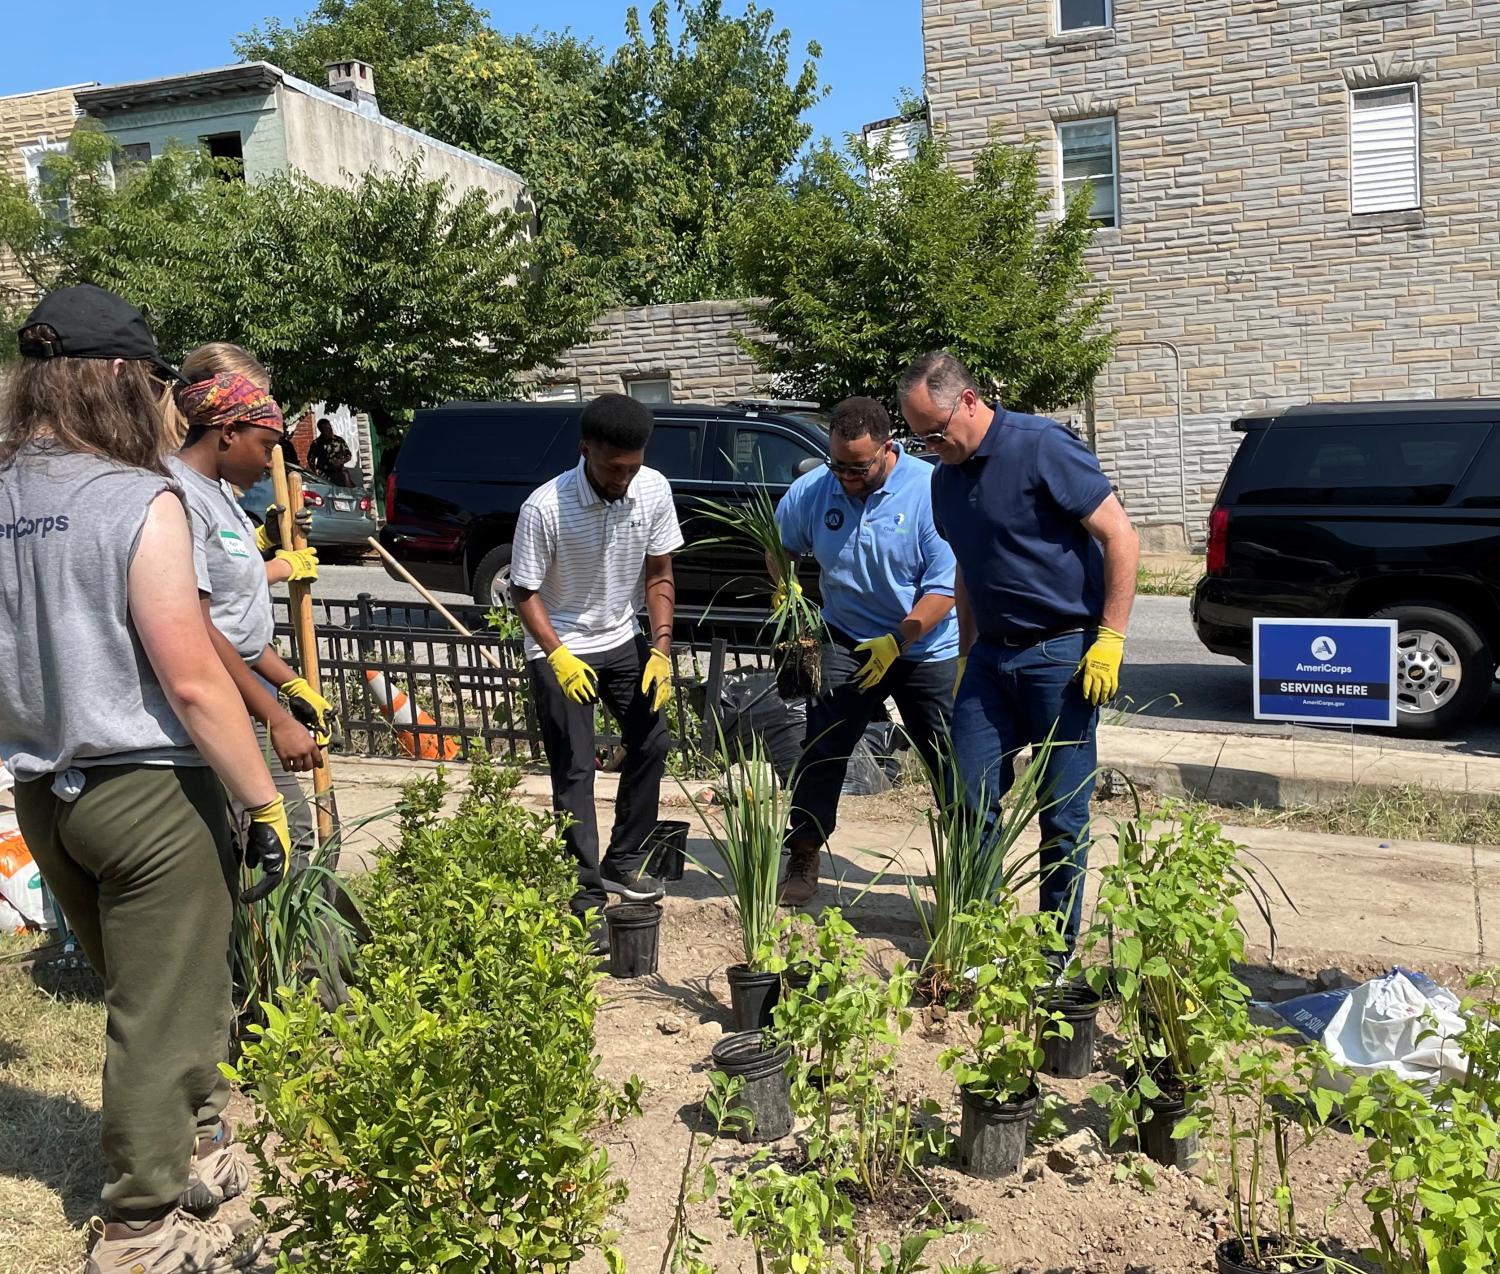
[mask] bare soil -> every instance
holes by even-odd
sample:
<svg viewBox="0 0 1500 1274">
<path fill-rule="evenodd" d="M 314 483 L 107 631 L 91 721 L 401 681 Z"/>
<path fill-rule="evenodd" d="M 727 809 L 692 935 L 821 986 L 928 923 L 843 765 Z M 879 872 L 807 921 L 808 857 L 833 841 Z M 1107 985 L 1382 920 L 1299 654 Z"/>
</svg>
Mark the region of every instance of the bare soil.
<svg viewBox="0 0 1500 1274">
<path fill-rule="evenodd" d="M 978 1222 L 975 1233 L 946 1237 L 929 1248 L 929 1264 L 983 1258 L 1008 1274 L 1175 1274 L 1212 1269 L 1214 1244 L 1230 1234 L 1209 1163 L 1193 1176 L 1151 1165 L 1154 1186 L 1144 1186 L 1132 1169 L 1144 1161 L 1121 1146 L 1098 1153 L 1060 1148 L 1069 1135 L 1090 1128 L 1102 1146 L 1108 1122 L 1086 1094 L 1098 1082 L 1119 1082 L 1105 1067 L 1112 1048 L 1105 1012 L 1097 1074 L 1085 1080 L 1043 1079 L 1043 1088 L 1063 1101 L 1061 1136 L 1034 1146 L 1020 1175 L 995 1182 L 978 1181 L 941 1162 L 924 1169 L 925 1187 L 911 1191 L 896 1205 L 864 1203 L 861 1225 L 877 1238 L 890 1239 L 911 1226 L 915 1213 L 929 1197 L 942 1201 L 954 1218 Z M 725 900 L 678 896 L 667 899 L 657 976 L 632 982 L 607 982 L 596 1034 L 604 1075 L 618 1083 L 635 1074 L 643 1081 L 642 1113 L 609 1135 L 610 1156 L 631 1192 L 616 1221 L 630 1269 L 651 1271 L 661 1264 L 691 1131 L 706 1130 L 699 1104 L 707 1086 L 708 1051 L 729 1026 L 726 968 L 741 959 L 734 913 Z M 1333 1133 L 1295 1161 L 1295 1175 L 1302 1222 L 1347 1257 L 1366 1242 L 1363 1208 L 1355 1200 L 1339 1207 L 1342 1185 L 1364 1161 L 1362 1149 L 1352 1137 Z M 939 1101 L 949 1129 L 956 1134 L 959 1118 L 956 1092 L 936 1060 L 965 1030 L 960 1017 L 921 1011 L 899 1050 L 898 1076 L 902 1091 Z M 755 1270 L 753 1249 L 733 1235 L 712 1204 L 693 1208 L 691 1225 L 713 1239 L 711 1264 L 724 1274 Z M 884 973 L 910 955 L 905 940 L 883 937 L 867 941 L 871 969 Z M 722 1179 L 745 1166 L 753 1150 L 723 1139 L 708 1153 Z M 795 1155 L 795 1132 L 771 1149 L 779 1155 Z"/>
</svg>

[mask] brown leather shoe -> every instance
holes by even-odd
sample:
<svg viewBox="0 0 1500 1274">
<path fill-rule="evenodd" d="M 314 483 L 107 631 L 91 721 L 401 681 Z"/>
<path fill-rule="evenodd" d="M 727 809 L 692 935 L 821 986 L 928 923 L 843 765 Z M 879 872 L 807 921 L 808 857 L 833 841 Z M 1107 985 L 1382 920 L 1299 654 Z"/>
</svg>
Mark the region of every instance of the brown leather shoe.
<svg viewBox="0 0 1500 1274">
<path fill-rule="evenodd" d="M 783 907 L 801 907 L 810 902 L 818 893 L 821 845 L 797 845 L 789 846 L 789 859 L 784 877 L 780 883 L 779 902 Z"/>
</svg>

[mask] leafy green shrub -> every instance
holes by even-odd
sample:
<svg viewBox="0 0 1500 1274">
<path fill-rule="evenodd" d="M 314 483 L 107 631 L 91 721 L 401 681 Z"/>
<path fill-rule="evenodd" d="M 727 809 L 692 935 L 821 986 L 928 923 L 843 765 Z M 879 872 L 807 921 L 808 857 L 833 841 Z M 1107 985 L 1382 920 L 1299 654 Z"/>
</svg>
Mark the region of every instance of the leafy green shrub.
<svg viewBox="0 0 1500 1274">
<path fill-rule="evenodd" d="M 324 1013 L 313 990 L 285 990 L 233 1076 L 254 1095 L 262 1114 L 249 1139 L 262 1170 L 264 1211 L 283 1240 L 278 1270 L 323 1269 L 379 1274 L 395 1271 L 552 1271 L 565 1268 L 591 1246 L 611 1246 L 603 1218 L 623 1196 L 604 1151 L 590 1140 L 600 1121 L 628 1105 L 633 1095 L 613 1096 L 596 1074 L 592 1043 L 598 973 L 580 923 L 567 908 L 577 882 L 547 816 L 528 813 L 508 798 L 513 775 L 479 764 L 457 814 L 439 822 L 442 782 L 416 783 L 402 805 L 400 842 L 379 864 L 367 909 L 374 937 L 365 955 L 366 982 L 340 1012 Z"/>
</svg>

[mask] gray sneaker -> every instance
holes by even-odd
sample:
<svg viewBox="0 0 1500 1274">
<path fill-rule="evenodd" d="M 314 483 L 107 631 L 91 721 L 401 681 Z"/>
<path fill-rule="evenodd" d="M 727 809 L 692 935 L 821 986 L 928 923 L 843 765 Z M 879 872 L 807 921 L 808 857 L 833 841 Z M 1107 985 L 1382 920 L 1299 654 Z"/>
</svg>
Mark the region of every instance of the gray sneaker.
<svg viewBox="0 0 1500 1274">
<path fill-rule="evenodd" d="M 199 1140 L 190 1168 L 188 1184 L 180 1200 L 180 1206 L 192 1212 L 201 1214 L 210 1212 L 229 1200 L 244 1193 L 250 1185 L 250 1168 L 234 1141 L 232 1123 L 221 1118 L 219 1129 L 212 1141 Z"/>
<path fill-rule="evenodd" d="M 97 1238 L 84 1266 L 84 1274 L 230 1274 L 251 1267 L 264 1247 L 264 1232 L 258 1224 L 249 1221 L 236 1228 L 219 1221 L 205 1221 L 179 1209 L 170 1214 L 154 1232 L 107 1238 L 104 1222 L 95 1217 L 91 1227 Z"/>
<path fill-rule="evenodd" d="M 629 902 L 654 902 L 663 898 L 666 892 L 664 882 L 648 873 L 643 869 L 617 874 L 614 866 L 607 861 L 601 867 L 601 876 L 605 890 Z"/>
</svg>

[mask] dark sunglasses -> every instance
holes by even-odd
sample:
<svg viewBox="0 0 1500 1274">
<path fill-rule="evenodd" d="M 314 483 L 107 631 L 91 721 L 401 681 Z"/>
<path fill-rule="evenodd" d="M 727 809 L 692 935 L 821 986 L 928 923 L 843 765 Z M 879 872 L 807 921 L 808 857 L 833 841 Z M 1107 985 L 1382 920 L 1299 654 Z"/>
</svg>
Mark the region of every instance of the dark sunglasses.
<svg viewBox="0 0 1500 1274">
<path fill-rule="evenodd" d="M 885 454 L 885 449 L 865 464 L 842 464 L 829 460 L 824 463 L 835 475 L 853 478 L 867 477 Z"/>
</svg>

